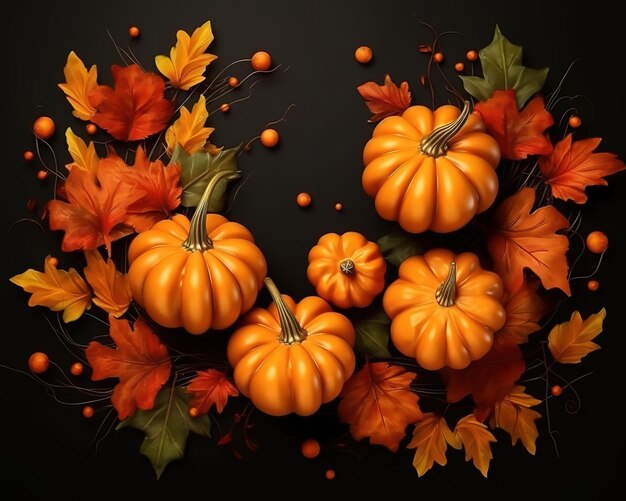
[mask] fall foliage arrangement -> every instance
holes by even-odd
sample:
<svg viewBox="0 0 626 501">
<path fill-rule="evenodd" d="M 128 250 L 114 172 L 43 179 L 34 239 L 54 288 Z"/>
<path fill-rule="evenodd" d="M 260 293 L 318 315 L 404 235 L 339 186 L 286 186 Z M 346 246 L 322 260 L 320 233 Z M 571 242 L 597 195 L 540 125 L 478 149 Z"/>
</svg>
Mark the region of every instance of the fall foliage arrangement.
<svg viewBox="0 0 626 501">
<path fill-rule="evenodd" d="M 242 91 L 276 68 L 266 51 L 228 65 L 209 81 L 209 65 L 218 57 L 206 52 L 214 38 L 209 21 L 190 33 L 180 30 L 168 55 L 155 56 L 156 72 L 147 71 L 131 53 L 118 47 L 125 65 L 111 67 L 112 86 L 100 84 L 98 67 L 88 68 L 73 50 L 68 56 L 61 89 L 87 132 L 100 140 L 87 141 L 69 127 L 65 133 L 70 162 L 63 167 L 44 163 L 56 122 L 46 116 L 32 124 L 38 158 L 45 164 L 37 178 L 54 177 L 53 193 L 42 214 L 51 231 L 62 232 L 61 251 L 80 265 L 62 270 L 58 259 L 48 255 L 42 271 L 30 269 L 10 280 L 30 294 L 29 305 L 50 308 L 60 320 L 49 319 L 50 328 L 77 358 L 67 372 L 44 353 L 33 353 L 27 363 L 34 378 L 42 384 L 57 388 L 51 373 L 61 373 L 66 388 L 88 396 L 82 408 L 83 417 L 114 421 L 117 428 L 138 428 L 146 435 L 141 447 L 159 477 L 171 461 L 182 458 L 190 432 L 212 438 L 218 446 L 231 446 L 237 426 L 244 445 L 253 452 L 257 446 L 249 434 L 252 413 L 313 415 L 327 402 L 353 437 L 396 452 L 401 444 L 415 451 L 413 464 L 420 477 L 436 464 L 445 465 L 448 446 L 464 450 L 465 458 L 487 477 L 493 441 L 510 439 L 534 455 L 541 422 L 553 398 L 574 390 L 574 381 L 559 376 L 558 364 L 577 364 L 596 349 L 606 312 L 572 312 L 569 322 L 552 322 L 557 308 L 567 307 L 571 280 L 592 278 L 573 275 L 572 242 L 601 259 L 609 244 L 602 231 L 591 232 L 583 244 L 577 231 L 587 186 L 608 184 L 605 177 L 626 168 L 613 154 L 598 151 L 601 139 L 576 136 L 582 119 L 571 109 L 556 118 L 560 87 L 551 92 L 543 88 L 549 70 L 524 67 L 521 50 L 496 29 L 492 43 L 455 64 L 455 83 L 443 70 L 442 36 L 418 47 L 427 63 L 419 84 L 430 88 L 433 102 L 413 105 L 407 81 L 397 86 L 387 74 L 382 85 L 369 81 L 358 88 L 376 124 L 363 150 L 362 190 L 372 198 L 376 212 L 394 228 L 375 243 L 357 232 L 327 233 L 310 250 L 305 274 L 317 294 L 297 300 L 281 293 L 250 230 L 223 216 L 229 184 L 241 177 L 237 160 L 256 140 L 269 149 L 279 142 L 279 132 L 268 123 L 256 139 L 230 149 L 211 144 L 210 114 L 224 112 L 247 97 L 229 101 L 232 91 Z M 221 414 L 234 397 L 247 402 L 230 429 L 211 434 L 211 413 Z M 224 340 L 223 349 L 184 351 L 175 339 L 211 336 Z M 74 339 L 69 324 L 80 319 L 101 326 L 85 344 Z M 435 106 L 434 78 L 446 81 L 451 104 Z M 321 453 L 318 441 L 306 440 L 301 453 L 312 458 Z M 370 47 L 358 47 L 354 59 L 365 65 L 373 58 Z M 264 286 L 272 299 L 269 305 L 257 305 L 257 295 Z M 227 73 L 248 64 L 252 71 L 242 79 Z M 296 202 L 304 208 L 311 196 L 301 192 Z M 589 291 L 599 288 L 596 280 L 588 280 Z M 131 27 L 129 36 L 139 37 L 139 28 Z M 26 162 L 36 155 L 27 150 Z"/>
</svg>

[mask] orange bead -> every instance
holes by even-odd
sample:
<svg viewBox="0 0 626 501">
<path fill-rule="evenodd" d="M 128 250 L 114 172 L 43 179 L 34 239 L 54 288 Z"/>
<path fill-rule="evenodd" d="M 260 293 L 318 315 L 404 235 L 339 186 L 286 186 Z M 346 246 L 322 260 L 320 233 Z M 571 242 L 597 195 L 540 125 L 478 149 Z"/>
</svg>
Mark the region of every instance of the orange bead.
<svg viewBox="0 0 626 501">
<path fill-rule="evenodd" d="M 316 458 L 320 452 L 320 445 L 318 441 L 314 439 L 307 439 L 302 443 L 301 448 L 301 452 L 304 457 L 310 459 Z"/>
<path fill-rule="evenodd" d="M 85 406 L 84 408 L 83 406 L 82 413 L 83 417 L 87 418 L 88 419 L 92 418 L 94 414 L 94 410 L 93 407 L 89 406 Z"/>
<path fill-rule="evenodd" d="M 195 407 L 190 407 L 188 411 L 189 416 L 193 418 L 197 417 L 199 414 L 199 412 L 197 408 Z"/>
<path fill-rule="evenodd" d="M 49 358 L 45 353 L 41 352 L 35 352 L 29 357 L 28 364 L 29 368 L 32 372 L 37 374 L 41 374 L 47 371 L 49 367 Z"/>
<path fill-rule="evenodd" d="M 55 130 L 55 122 L 49 117 L 45 116 L 41 116 L 34 121 L 33 127 L 33 131 L 36 136 L 42 139 L 48 139 L 54 134 Z"/>
<path fill-rule="evenodd" d="M 301 207 L 301 208 L 305 208 L 309 206 L 310 205 L 312 200 L 310 194 L 309 194 L 305 192 L 302 192 L 297 195 L 296 200 L 297 205 Z"/>
<path fill-rule="evenodd" d="M 587 236 L 586 243 L 588 250 L 593 253 L 600 254 L 604 252 L 608 247 L 609 242 L 606 234 L 600 231 L 593 231 Z"/>
<path fill-rule="evenodd" d="M 228 103 L 224 103 L 220 105 L 219 110 L 223 113 L 225 113 L 229 111 L 230 109 L 230 107 Z"/>
<path fill-rule="evenodd" d="M 371 48 L 367 46 L 359 46 L 355 51 L 355 57 L 356 61 L 362 64 L 366 64 L 370 62 L 373 57 L 373 53 Z"/>
<path fill-rule="evenodd" d="M 34 158 L 34 154 L 32 151 L 28 150 L 27 150 L 23 152 L 23 159 L 28 162 L 32 161 Z"/>
<path fill-rule="evenodd" d="M 136 26 L 132 26 L 128 29 L 128 33 L 131 38 L 138 38 L 140 35 L 140 29 Z"/>
<path fill-rule="evenodd" d="M 463 72 L 464 70 L 464 63 L 462 62 L 457 62 L 454 66 L 455 70 L 458 72 Z"/>
<path fill-rule="evenodd" d="M 90 135 L 94 135 L 96 134 L 98 129 L 96 125 L 92 123 L 90 123 L 85 126 L 86 132 Z"/>
<path fill-rule="evenodd" d="M 553 385 L 551 389 L 551 394 L 555 397 L 557 397 L 561 395 L 563 391 L 563 388 L 559 385 Z"/>
<path fill-rule="evenodd" d="M 336 474 L 334 470 L 332 469 L 328 469 L 325 473 L 325 478 L 329 480 L 333 480 L 335 478 Z"/>
<path fill-rule="evenodd" d="M 79 376 L 83 373 L 84 369 L 84 368 L 83 364 L 79 362 L 76 362 L 71 365 L 70 369 L 70 373 L 74 376 Z"/>
<path fill-rule="evenodd" d="M 39 170 L 36 175 L 38 179 L 42 181 L 46 179 L 48 176 L 48 171 L 44 170 Z"/>
<path fill-rule="evenodd" d="M 568 121 L 568 125 L 572 128 L 577 128 L 581 126 L 582 122 L 582 121 L 580 117 L 576 115 L 572 115 L 569 119 Z"/>
<path fill-rule="evenodd" d="M 260 137 L 261 142 L 266 148 L 271 148 L 277 145 L 279 141 L 279 136 L 278 132 L 274 129 L 269 128 L 263 130 Z"/>
<path fill-rule="evenodd" d="M 343 209 L 343 205 L 340 203 L 336 203 L 334 207 L 337 212 L 341 212 Z"/>
<path fill-rule="evenodd" d="M 588 290 L 593 291 L 597 291 L 599 288 L 599 282 L 596 280 L 590 280 L 587 282 L 587 286 Z"/>
<path fill-rule="evenodd" d="M 239 85 L 239 81 L 237 77 L 232 76 L 228 78 L 228 85 L 233 88 L 238 86 Z"/>
<path fill-rule="evenodd" d="M 58 259 L 55 257 L 51 257 L 49 261 L 49 262 L 52 266 L 57 267 L 59 263 Z"/>
<path fill-rule="evenodd" d="M 438 63 L 442 63 L 444 60 L 444 54 L 441 52 L 436 52 L 433 56 L 433 60 Z"/>
<path fill-rule="evenodd" d="M 269 53 L 264 51 L 258 51 L 252 56 L 251 60 L 251 64 L 254 70 L 259 71 L 265 71 L 269 69 L 272 65 L 272 61 L 271 57 Z"/>
<path fill-rule="evenodd" d="M 468 50 L 466 54 L 466 58 L 470 61 L 475 61 L 478 57 L 478 53 L 474 50 Z"/>
</svg>

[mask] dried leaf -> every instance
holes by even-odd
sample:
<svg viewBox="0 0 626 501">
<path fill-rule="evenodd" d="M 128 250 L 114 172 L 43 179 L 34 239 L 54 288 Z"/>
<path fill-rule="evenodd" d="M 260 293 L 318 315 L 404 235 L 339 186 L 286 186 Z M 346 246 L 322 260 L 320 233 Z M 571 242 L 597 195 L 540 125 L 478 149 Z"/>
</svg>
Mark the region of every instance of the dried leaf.
<svg viewBox="0 0 626 501">
<path fill-rule="evenodd" d="M 602 332 L 603 322 L 606 316 L 606 311 L 603 307 L 598 313 L 591 315 L 583 321 L 579 311 L 574 311 L 569 321 L 556 325 L 551 331 L 548 337 L 548 345 L 553 357 L 557 362 L 565 364 L 573 364 L 580 363 L 583 358 L 590 353 L 599 349 L 601 347 L 592 341 Z"/>
<path fill-rule="evenodd" d="M 83 270 L 87 280 L 93 289 L 95 295 L 93 302 L 99 307 L 116 318 L 118 318 L 126 312 L 132 299 L 130 288 L 126 275 L 118 271 L 113 260 L 109 258 L 106 262 L 98 250 L 85 251 L 87 265 Z"/>
<path fill-rule="evenodd" d="M 182 147 L 187 153 L 192 154 L 203 150 L 209 136 L 214 130 L 214 128 L 204 127 L 209 115 L 207 110 L 205 97 L 201 94 L 198 101 L 193 107 L 191 113 L 187 108 L 183 106 L 180 111 L 180 117 L 166 130 L 165 139 L 167 147 L 167 152 L 170 157 L 177 146 Z"/>
<path fill-rule="evenodd" d="M 191 381 L 187 387 L 187 391 L 192 394 L 193 398 L 192 406 L 196 408 L 200 414 L 207 414 L 214 404 L 217 412 L 221 414 L 227 402 L 229 397 L 235 397 L 239 395 L 238 391 L 231 381 L 227 379 L 224 373 L 215 369 L 209 369 L 197 372 L 197 375 Z"/>
<path fill-rule="evenodd" d="M 472 460 L 475 467 L 486 477 L 488 472 L 490 461 L 493 457 L 490 444 L 497 441 L 493 435 L 483 423 L 477 420 L 473 413 L 462 418 L 457 424 L 454 431 L 462 443 L 465 450 L 465 457 L 466 461 Z"/>
<path fill-rule="evenodd" d="M 522 344 L 528 342 L 528 336 L 541 328 L 538 322 L 547 311 L 548 307 L 544 299 L 536 293 L 540 285 L 538 280 L 525 280 L 523 285 L 516 293 L 512 294 L 505 292 L 502 303 L 506 311 L 506 320 L 505 325 L 495 335 L 502 340 L 507 340 L 517 344 Z"/>
<path fill-rule="evenodd" d="M 99 162 L 99 158 L 93 142 L 90 142 L 88 146 L 80 137 L 74 134 L 70 127 L 68 128 L 65 133 L 68 150 L 74 162 L 65 165 L 69 171 L 73 168 L 82 169 L 89 173 L 95 182 L 97 181 L 97 177 Z"/>
<path fill-rule="evenodd" d="M 68 56 L 64 71 L 66 82 L 57 85 L 62 89 L 73 108 L 72 114 L 76 117 L 82 120 L 90 120 L 96 110 L 91 104 L 88 97 L 91 91 L 97 87 L 97 68 L 94 64 L 88 71 L 81 59 L 77 56 L 75 52 L 71 51 Z"/>
<path fill-rule="evenodd" d="M 389 75 L 385 75 L 384 85 L 379 85 L 374 82 L 368 82 L 356 88 L 366 102 L 368 109 L 374 114 L 369 120 L 369 122 L 376 122 L 388 116 L 396 115 L 400 115 L 410 106 L 411 100 L 411 95 L 407 81 L 402 83 L 399 88 L 392 80 Z"/>
<path fill-rule="evenodd" d="M 381 310 L 368 315 L 355 323 L 355 346 L 354 348 L 357 353 L 368 354 L 376 358 L 387 358 L 391 356 L 388 349 L 390 330 L 390 318 Z"/>
<path fill-rule="evenodd" d="M 413 464 L 417 472 L 420 477 L 430 470 L 435 462 L 442 466 L 446 465 L 447 461 L 446 454 L 448 444 L 456 449 L 460 449 L 462 444 L 458 436 L 453 433 L 448 426 L 444 417 L 431 413 L 425 413 L 422 418 L 415 426 L 412 439 L 407 448 L 412 449 L 416 449 Z"/>
</svg>

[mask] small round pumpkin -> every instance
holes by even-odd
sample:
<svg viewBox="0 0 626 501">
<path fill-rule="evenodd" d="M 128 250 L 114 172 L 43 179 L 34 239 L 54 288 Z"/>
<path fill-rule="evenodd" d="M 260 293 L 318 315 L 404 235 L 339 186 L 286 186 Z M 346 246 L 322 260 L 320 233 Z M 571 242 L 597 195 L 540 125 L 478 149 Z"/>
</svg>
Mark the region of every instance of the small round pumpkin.
<svg viewBox="0 0 626 501">
<path fill-rule="evenodd" d="M 228 327 L 253 306 L 267 271 L 266 260 L 254 242 L 253 236 L 245 227 L 218 214 L 206 214 L 213 189 L 222 180 L 237 176 L 231 172 L 220 172 L 210 180 L 191 220 L 181 214 L 174 215 L 171 219 L 158 222 L 149 230 L 139 234 L 131 243 L 128 254 L 130 265 L 128 275 L 132 297 L 157 324 L 170 328 L 181 327 L 193 334 L 201 334 L 211 328 L 220 329 Z"/>
<path fill-rule="evenodd" d="M 467 100 L 462 110 L 448 104 L 433 111 L 424 106 L 411 106 L 400 116 L 387 117 L 377 125 L 363 152 L 364 171 L 362 177 L 362 184 L 366 193 L 375 199 L 375 208 L 379 215 L 386 220 L 397 221 L 407 232 L 420 233 L 429 230 L 442 233 L 454 231 L 466 225 L 475 215 L 484 211 L 492 205 L 498 192 L 498 179 L 495 171 L 500 159 L 500 152 L 496 140 L 484 132 L 484 125 L 478 113 L 471 114 Z"/>
<path fill-rule="evenodd" d="M 267 414 L 278 416 L 294 413 L 305 416 L 313 414 L 324 403 L 331 401 L 339 395 L 346 380 L 352 375 L 355 365 L 353 347 L 355 336 L 354 329 L 350 321 L 340 313 L 334 312 L 327 302 L 316 296 L 309 296 L 296 304 L 289 296 L 281 295 L 269 277 L 264 280 L 274 303 L 267 309 L 255 308 L 243 318 L 241 326 L 231 336 L 227 349 L 228 360 L 234 368 L 234 380 L 240 392 L 249 397 L 256 407 Z"/>
<path fill-rule="evenodd" d="M 384 280 L 386 268 L 386 263 L 377 244 L 369 241 L 362 234 L 355 232 L 347 232 L 340 236 L 334 232 L 323 235 L 309 253 L 307 275 L 310 282 L 315 288 L 318 295 L 338 307 L 343 308 L 368 306 L 378 294 L 383 291 L 385 284 Z"/>
<path fill-rule="evenodd" d="M 383 305 L 386 313 L 391 319 L 391 338 L 395 347 L 405 355 L 414 357 L 424 369 L 437 370 L 447 366 L 456 369 L 464 368 L 487 353 L 493 344 L 494 333 L 505 324 L 505 310 L 501 303 L 503 289 L 501 280 L 495 273 L 483 270 L 476 255 L 471 253 L 456 254 L 446 249 L 433 249 L 421 256 L 414 256 L 404 260 L 399 269 L 399 278 L 388 287 L 383 298 Z"/>
</svg>

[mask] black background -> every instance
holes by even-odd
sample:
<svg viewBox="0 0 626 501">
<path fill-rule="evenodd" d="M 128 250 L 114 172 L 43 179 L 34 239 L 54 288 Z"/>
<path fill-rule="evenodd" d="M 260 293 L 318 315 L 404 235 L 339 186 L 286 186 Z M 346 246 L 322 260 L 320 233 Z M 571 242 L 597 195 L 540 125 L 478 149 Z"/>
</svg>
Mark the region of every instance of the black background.
<svg viewBox="0 0 626 501">
<path fill-rule="evenodd" d="M 26 198 L 50 199 L 52 185 L 35 180 L 36 167 L 21 161 L 22 151 L 35 145 L 29 127 L 40 113 L 54 117 L 59 128 L 53 141 L 61 165 L 67 161 L 62 132 L 69 123 L 82 134 L 82 124 L 70 116 L 70 109 L 57 86 L 68 51 L 75 50 L 88 65 L 98 64 L 100 82 L 109 82 L 108 64 L 120 62 L 105 30 L 122 46 L 128 45 L 127 27 L 138 24 L 143 35 L 131 45 L 141 62 L 153 69 L 153 55 L 168 52 L 180 27 L 189 31 L 211 18 L 217 41 L 209 49 L 220 57 L 210 68 L 209 76 L 232 61 L 264 49 L 289 70 L 264 79 L 249 100 L 234 107 L 229 115 L 212 117 L 215 143 L 229 146 L 256 136 L 267 122 L 278 119 L 292 102 L 297 106 L 279 126 L 281 145 L 271 152 L 256 144 L 239 166 L 249 178 L 238 193 L 230 217 L 248 226 L 268 259 L 270 274 L 284 291 L 298 297 L 312 293 L 305 274 L 307 251 L 324 232 L 356 230 L 375 240 L 389 229 L 360 187 L 361 151 L 373 128 L 365 122 L 369 115 L 354 87 L 368 80 L 381 81 L 387 71 L 396 81 L 409 80 L 415 101 L 428 104 L 428 92 L 417 83 L 427 59 L 416 51 L 417 44 L 431 41 L 430 34 L 417 20 L 427 21 L 439 31 L 454 30 L 466 36 L 445 39 L 446 69 L 453 77 L 452 65 L 470 48 L 478 49 L 490 42 L 496 22 L 509 39 L 524 46 L 526 65 L 551 68 L 546 89 L 553 90 L 571 62 L 580 58 L 565 83 L 564 94 L 582 96 L 573 102 L 585 120 L 578 136 L 603 136 L 602 150 L 626 156 L 622 138 L 624 109 L 623 85 L 616 70 L 623 65 L 621 23 L 606 1 L 595 1 L 582 11 L 569 2 L 518 2 L 330 1 L 180 1 L 172 2 L 81 2 L 15 3 L 16 18 L 4 19 L 2 95 L 3 142 L 3 328 L 0 337 L 0 363 L 24 370 L 29 352 L 44 350 L 64 367 L 73 361 L 52 335 L 39 309 L 28 309 L 25 295 L 7 280 L 30 267 L 41 269 L 45 254 L 57 253 L 58 238 L 41 234 L 33 224 L 19 224 L 9 233 L 9 226 L 26 215 Z M 505 434 L 499 435 L 487 481 L 454 450 L 445 469 L 437 466 L 420 480 L 411 465 L 412 452 L 402 449 L 395 455 L 382 448 L 348 440 L 346 449 L 337 448 L 335 439 L 345 433 L 330 412 L 309 419 L 275 419 L 255 414 L 253 436 L 262 448 L 240 461 L 228 449 L 192 435 L 185 460 L 171 464 L 158 484 L 148 460 L 137 452 L 143 435 L 132 431 L 112 432 L 96 450 L 92 442 L 99 420 L 85 421 L 78 407 L 60 406 L 25 375 L 0 370 L 1 453 L 7 464 L 0 472 L 1 488 L 17 487 L 30 500 L 57 492 L 66 498 L 155 497 L 177 494 L 213 497 L 216 487 L 228 487 L 234 495 L 247 491 L 300 495 L 316 492 L 407 492 L 416 497 L 431 492 L 447 495 L 460 489 L 470 495 L 514 496 L 526 492 L 580 493 L 587 486 L 597 493 L 616 483 L 624 437 L 622 418 L 613 408 L 623 397 L 620 364 L 623 359 L 623 282 L 626 278 L 621 262 L 625 241 L 622 225 L 625 206 L 626 175 L 615 175 L 607 188 L 590 189 L 581 234 L 598 228 L 608 233 L 611 245 L 597 277 L 602 287 L 595 295 L 586 291 L 584 279 L 573 283 L 573 300 L 559 314 L 562 321 L 577 307 L 585 317 L 605 305 L 609 313 L 599 342 L 603 347 L 568 374 L 594 373 L 576 385 L 582 400 L 581 411 L 571 416 L 564 411 L 566 399 L 551 402 L 552 418 L 561 457 L 557 458 L 543 419 L 535 458 L 518 446 L 512 448 Z M 300 440 L 311 434 L 321 439 L 324 453 L 314 461 L 306 460 L 299 453 Z M 362 43 L 373 47 L 375 60 L 365 67 L 354 62 L 353 50 Z M 306 212 L 294 205 L 297 192 L 311 192 L 314 203 Z M 593 270 L 595 259 L 585 256 L 576 269 L 583 275 Z M 70 327 L 78 333 L 94 327 L 87 318 Z M 324 479 L 325 468 L 335 468 L 338 477 L 331 482 Z M 345 204 L 343 214 L 333 210 L 337 200 Z M 448 98 L 440 91 L 437 105 Z"/>
</svg>

